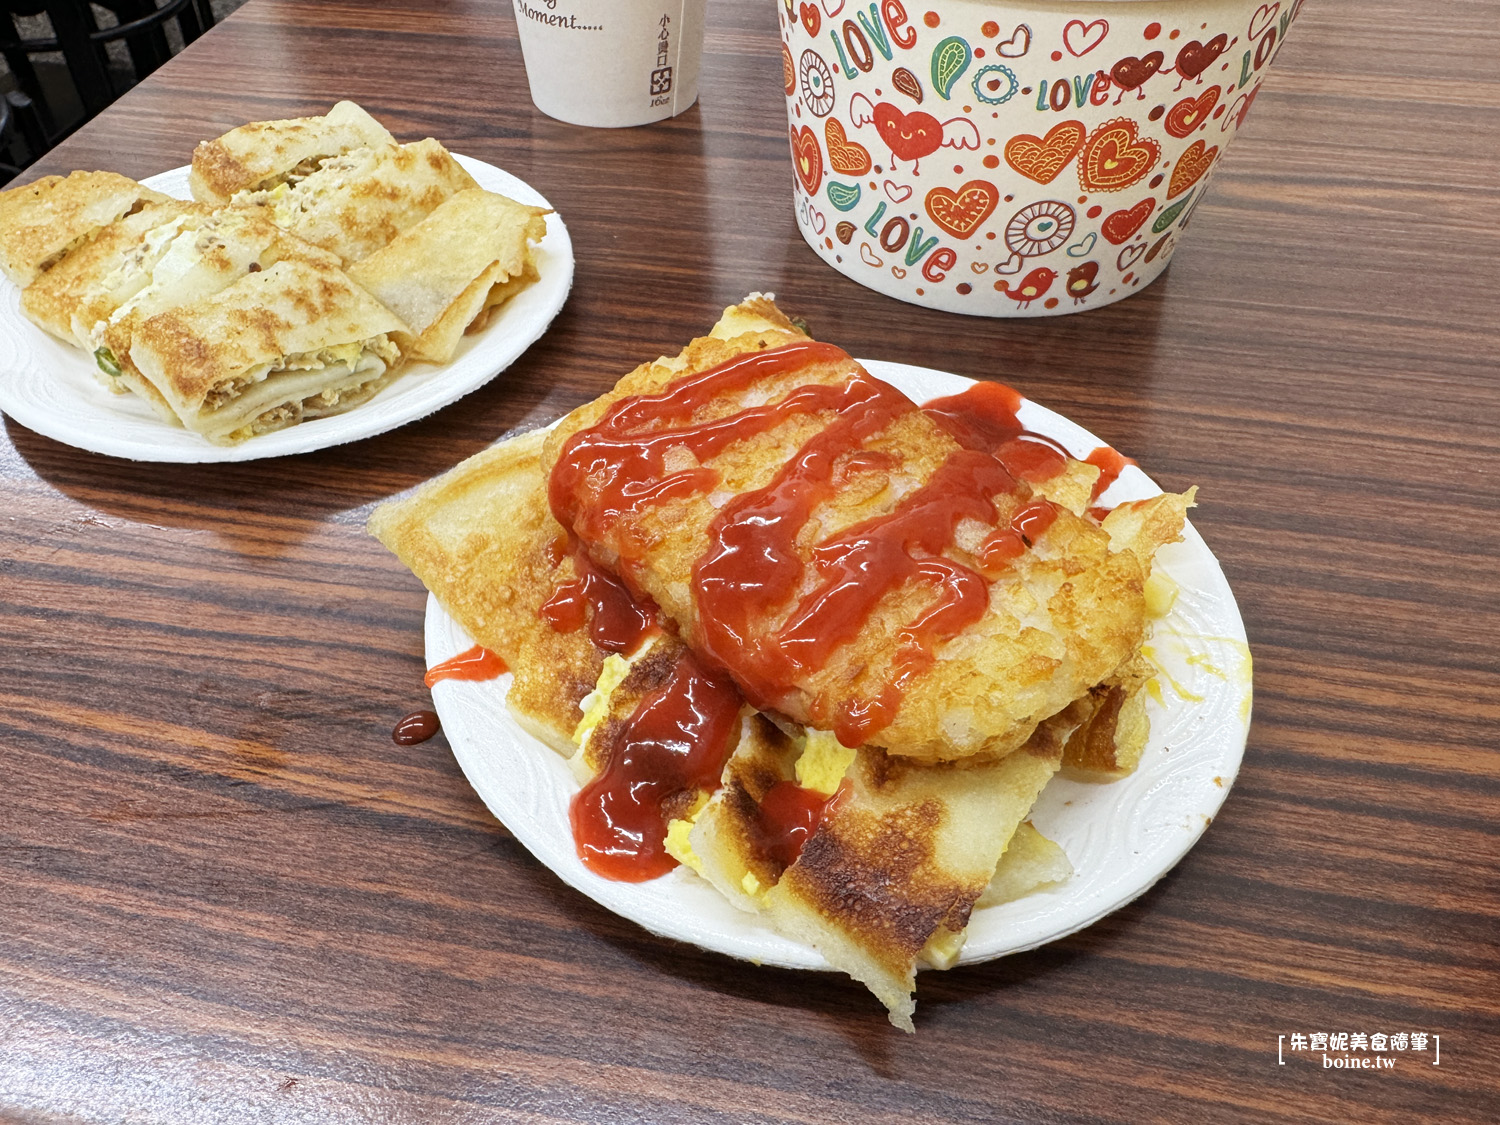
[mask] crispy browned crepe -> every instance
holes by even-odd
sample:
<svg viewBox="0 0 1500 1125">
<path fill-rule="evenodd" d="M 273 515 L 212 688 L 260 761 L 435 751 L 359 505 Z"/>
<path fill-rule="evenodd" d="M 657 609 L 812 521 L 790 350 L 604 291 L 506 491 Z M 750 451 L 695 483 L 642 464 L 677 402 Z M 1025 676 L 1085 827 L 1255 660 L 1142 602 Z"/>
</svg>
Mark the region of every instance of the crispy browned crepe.
<svg viewBox="0 0 1500 1125">
<path fill-rule="evenodd" d="M 605 395 L 567 415 L 548 439 L 543 456 L 551 477 L 553 506 L 602 567 L 619 572 L 674 620 L 687 643 L 729 669 L 752 702 L 812 727 L 848 731 L 893 754 L 936 761 L 1011 751 L 1025 744 L 1039 724 L 1118 671 L 1139 649 L 1145 626 L 1144 584 L 1157 546 L 1178 536 L 1189 498 L 1167 495 L 1142 503 L 1139 515 L 1111 514 L 1102 527 L 1083 516 L 1095 468 L 1070 460 L 1056 478 L 995 494 L 990 520 L 973 518 L 983 504 L 959 512 L 922 506 L 960 447 L 931 418 L 912 407 L 893 411 L 851 447 L 825 460 L 827 487 L 814 487 L 796 543 L 776 547 L 775 575 L 759 574 L 742 590 L 702 577 L 710 559 L 755 553 L 720 535 L 724 512 L 774 510 L 763 498 L 782 488 L 792 464 L 850 420 L 853 410 L 794 410 L 724 443 L 716 435 L 808 393 L 901 397 L 835 349 L 807 348 L 805 356 L 750 381 L 699 380 L 708 389 L 689 397 L 687 376 L 723 371 L 752 353 L 787 355 L 810 342 L 765 300 L 740 306 L 753 323 L 732 324 L 692 344 L 673 360 L 642 365 Z M 956 633 L 929 638 L 924 652 L 892 642 L 934 618 L 953 583 L 975 583 L 988 568 L 979 557 L 987 535 L 1045 496 L 1057 510 L 1032 547 L 988 579 L 983 612 Z M 952 528 L 933 543 L 906 549 L 909 576 L 886 588 L 861 612 L 826 612 L 852 581 L 830 556 L 851 557 L 876 523 L 901 521 L 915 540 L 946 520 Z M 787 554 L 800 579 L 751 604 L 743 592 L 767 589 L 787 571 Z M 745 535 L 764 541 L 763 523 L 740 519 Z M 854 721 L 879 707 L 888 713 L 882 725 Z M 721 614 L 752 604 L 728 631 Z M 632 508 L 625 495 L 666 496 Z M 647 409 L 672 415 L 654 422 Z"/>
<path fill-rule="evenodd" d="M 104 350 L 95 352 L 96 366 L 120 389 L 132 390 L 152 404 L 167 422 L 182 424 L 164 394 L 140 372 L 130 355 L 138 329 L 155 315 L 211 298 L 247 276 L 284 260 L 298 260 L 320 269 L 338 269 L 340 261 L 334 254 L 309 245 L 282 230 L 257 210 L 225 208 L 184 223 L 152 267 L 147 284 L 112 312 L 102 326 L 96 324 L 92 343 L 95 349 L 102 343 Z"/>
<path fill-rule="evenodd" d="M 404 324 L 337 269 L 300 259 L 285 259 L 247 276 L 202 301 L 161 312 L 145 321 L 134 334 L 129 355 L 134 367 L 162 396 L 182 423 L 215 443 L 228 444 L 312 418 L 340 412 L 367 400 L 397 375 L 401 358 L 391 335 L 406 331 Z"/>
<path fill-rule="evenodd" d="M 201 142 L 194 151 L 190 176 L 190 191 L 197 201 L 224 206 L 237 192 L 263 190 L 304 179 L 329 159 L 356 149 L 395 143 L 390 133 L 356 103 L 341 100 L 322 116 L 249 123 L 236 128 L 215 139 Z"/>
<path fill-rule="evenodd" d="M 1069 877 L 1067 856 L 1025 820 L 1042 787 L 1061 765 L 1103 779 L 1132 769 L 1149 730 L 1141 700 L 1146 672 L 1138 637 L 1125 656 L 1032 727 L 1018 749 L 932 763 L 872 746 L 848 750 L 825 731 L 748 710 L 713 794 L 688 786 L 661 801 L 666 851 L 704 876 L 738 907 L 758 913 L 779 931 L 820 951 L 830 963 L 865 983 L 888 1008 L 893 1023 L 910 1031 L 916 970 L 955 964 L 975 904 L 1006 901 Z M 516 677 L 506 701 L 523 725 L 571 760 L 582 784 L 609 770 L 626 746 L 637 709 L 666 683 L 685 650 L 671 633 L 656 633 L 627 653 L 605 654 L 591 642 L 589 629 L 551 625 L 542 608 L 579 577 L 579 564 L 548 504 L 544 449 L 559 439 L 540 430 L 496 445 L 407 497 L 376 509 L 370 529 L 407 563 L 472 637 L 504 658 Z M 754 300 L 727 310 L 712 336 L 649 372 L 654 384 L 708 356 L 773 345 L 795 332 L 767 300 Z M 1056 548 L 1074 578 L 1113 544 L 1122 552 L 1173 538 L 1181 528 L 1181 502 L 1129 504 L 1108 520 L 1081 561 Z M 788 794 L 812 811 L 812 834 L 792 847 L 782 801 Z M 1087 504 L 1090 475 L 1045 481 L 1049 495 Z M 641 588 L 665 589 L 638 567 L 629 572 Z M 1135 584 L 1123 583 L 1124 597 L 1140 596 Z"/>
<path fill-rule="evenodd" d="M 415 574 L 474 640 L 501 657 L 515 674 L 506 703 L 521 724 L 557 752 L 570 756 L 576 748 L 571 738 L 581 716 L 579 704 L 598 682 L 605 655 L 578 632 L 559 632 L 544 621 L 538 611 L 560 584 L 574 578 L 571 559 L 559 557 L 553 546 L 564 534 L 547 506 L 539 455 L 546 431 L 534 431 L 486 449 L 405 498 L 382 505 L 370 516 L 369 529 Z"/>
<path fill-rule="evenodd" d="M 169 197 L 117 173 L 75 171 L 66 177 L 46 176 L 30 184 L 0 192 L 0 268 L 14 283 L 23 288 L 72 251 L 86 244 L 112 223 L 148 202 L 165 203 Z"/>
<path fill-rule="evenodd" d="M 171 200 L 163 202 L 147 202 L 137 211 L 106 226 L 93 240 L 71 253 L 23 290 L 20 308 L 27 317 L 59 339 L 92 352 L 97 346 L 94 329 L 150 283 L 151 272 L 177 233 L 206 219 L 207 210 L 195 205 Z M 110 386 L 119 393 L 127 388 Z"/>
<path fill-rule="evenodd" d="M 996 876 L 999 860 L 1047 781 L 1059 767 L 1069 722 L 1060 716 L 1039 726 L 1022 750 L 1006 756 L 937 764 L 917 763 L 869 747 L 856 753 L 843 781 L 844 789 L 790 867 L 764 849 L 761 804 L 774 785 L 795 781 L 803 748 L 762 717 L 746 735 L 726 768 L 723 788 L 693 820 L 686 859 L 738 907 L 763 913 L 779 932 L 816 948 L 833 965 L 865 984 L 887 1008 L 893 1024 L 911 1032 L 916 971 L 922 963 L 946 969 L 957 959 L 975 902 Z M 1019 868 L 1009 873 L 1011 894 L 1023 893 L 1049 878 Z"/>
<path fill-rule="evenodd" d="M 850 753 L 818 771 L 830 795 L 847 771 L 847 790 L 790 869 L 766 853 L 758 837 L 759 802 L 778 781 L 821 782 L 798 772 L 807 736 L 791 737 L 760 716 L 746 725 L 723 774 L 724 788 L 705 807 L 699 793 L 685 791 L 667 807 L 691 835 L 683 857 L 744 910 L 763 911 L 775 928 L 820 950 L 833 964 L 866 983 L 891 1010 L 894 1022 L 910 1031 L 914 974 L 921 962 L 947 967 L 956 956 L 973 902 L 990 884 L 1000 858 L 1044 783 L 1059 764 L 1066 719 L 1044 726 L 1018 755 L 951 765 L 925 765 L 897 760 L 876 749 Z M 515 675 L 506 703 L 523 726 L 557 751 L 571 755 L 582 782 L 606 768 L 620 731 L 678 658 L 680 643 L 662 634 L 610 676 L 586 629 L 558 632 L 538 612 L 558 588 L 577 577 L 572 558 L 557 550 L 563 532 L 548 510 L 539 459 L 544 430 L 495 445 L 405 498 L 379 507 L 369 528 L 409 566 L 473 638 L 503 658 Z M 1055 845 L 1036 844 L 1052 865 L 1039 867 L 1030 852 L 1008 872 L 1009 896 L 1058 876 Z"/>
<path fill-rule="evenodd" d="M 355 149 L 327 160 L 306 178 L 269 189 L 239 192 L 231 199 L 234 206 L 263 207 L 275 223 L 307 242 L 338 254 L 346 264 L 357 262 L 390 243 L 399 234 L 420 222 L 450 196 L 478 185 L 438 141 L 430 138 L 410 144 L 389 144 Z"/>
</svg>

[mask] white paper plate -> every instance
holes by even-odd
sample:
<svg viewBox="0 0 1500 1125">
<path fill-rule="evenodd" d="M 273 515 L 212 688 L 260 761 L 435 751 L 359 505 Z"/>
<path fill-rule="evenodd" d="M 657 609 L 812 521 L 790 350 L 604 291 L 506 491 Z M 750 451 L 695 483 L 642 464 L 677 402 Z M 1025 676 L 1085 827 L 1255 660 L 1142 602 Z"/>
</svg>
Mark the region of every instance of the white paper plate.
<svg viewBox="0 0 1500 1125">
<path fill-rule="evenodd" d="M 1238 608 L 1217 561 L 1190 524 L 1182 542 L 1161 549 L 1156 564 L 1181 587 L 1172 612 L 1156 625 L 1149 643 L 1160 666 L 1163 704 L 1149 703 L 1152 734 L 1137 772 L 1122 780 L 1102 785 L 1054 777 L 1033 810 L 1031 820 L 1043 833 L 1063 846 L 1076 869 L 1073 878 L 1056 889 L 974 911 L 960 963 L 973 963 L 1032 948 L 1079 930 L 1139 896 L 1175 865 L 1201 836 L 1235 779 L 1246 742 L 1251 704 L 1250 657 Z M 616 883 L 587 871 L 575 853 L 567 807 L 578 786 L 562 758 L 522 731 L 503 703 L 511 676 L 480 683 L 442 681 L 432 694 L 449 742 L 468 780 L 496 817 L 542 862 L 567 883 L 608 909 L 657 934 L 758 963 L 809 969 L 830 968 L 817 951 L 775 933 L 757 916 L 741 912 L 685 867 L 645 884 Z M 864 359 L 869 372 L 897 386 L 917 402 L 960 392 L 972 382 L 953 374 Z M 1048 435 L 1081 458 L 1102 443 L 1079 426 L 1027 400 L 1019 416 L 1026 428 Z M 469 648 L 474 643 L 430 596 L 426 616 L 426 657 L 430 667 Z M 1131 466 L 1103 498 L 1109 503 L 1151 496 L 1161 491 L 1142 471 Z"/>
<path fill-rule="evenodd" d="M 75 447 L 133 460 L 171 462 L 234 462 L 308 452 L 376 435 L 426 416 L 479 388 L 517 359 L 544 332 L 563 305 L 573 282 L 574 258 L 568 231 L 556 213 L 547 216 L 547 234 L 535 253 L 541 279 L 509 300 L 483 331 L 464 338 L 453 360 L 446 365 L 414 364 L 372 400 L 344 414 L 316 419 L 228 447 L 216 446 L 188 430 L 165 423 L 144 400 L 132 394 L 112 395 L 94 378 L 93 358 L 36 327 L 21 314 L 19 288 L 0 277 L 0 410 L 32 430 Z M 551 207 L 541 195 L 524 182 L 491 164 L 454 154 L 480 186 L 534 206 Z M 180 167 L 142 182 L 176 198 L 188 199 L 188 167 Z"/>
</svg>

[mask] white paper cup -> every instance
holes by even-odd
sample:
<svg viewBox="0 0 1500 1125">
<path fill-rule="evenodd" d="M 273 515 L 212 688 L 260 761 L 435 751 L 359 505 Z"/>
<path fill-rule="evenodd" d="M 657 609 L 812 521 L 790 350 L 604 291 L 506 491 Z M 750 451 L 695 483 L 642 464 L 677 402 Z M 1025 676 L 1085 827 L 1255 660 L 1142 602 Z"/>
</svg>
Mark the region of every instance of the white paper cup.
<svg viewBox="0 0 1500 1125">
<path fill-rule="evenodd" d="M 597 127 L 629 127 L 665 119 L 687 110 L 697 99 L 706 0 L 512 0 L 533 102 L 545 114 L 572 124 Z"/>
<path fill-rule="evenodd" d="M 853 280 L 892 297 L 940 310 L 995 317 L 1059 315 L 1103 306 L 1144 288 L 1165 269 L 1223 154 L 1247 114 L 1302 0 L 781 0 L 780 17 L 797 220 L 804 239 L 824 261 Z"/>
</svg>

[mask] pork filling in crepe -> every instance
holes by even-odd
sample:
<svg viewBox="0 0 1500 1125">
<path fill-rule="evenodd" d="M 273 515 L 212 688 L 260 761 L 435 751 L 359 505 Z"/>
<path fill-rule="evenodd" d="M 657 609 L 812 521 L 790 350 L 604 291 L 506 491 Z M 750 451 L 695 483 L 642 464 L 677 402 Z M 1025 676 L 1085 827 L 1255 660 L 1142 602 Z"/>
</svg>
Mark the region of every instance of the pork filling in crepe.
<svg viewBox="0 0 1500 1125">
<path fill-rule="evenodd" d="M 79 248 L 40 276 L 22 291 L 21 308 L 27 317 L 59 339 L 92 352 L 97 327 L 150 283 L 152 271 L 178 233 L 206 217 L 206 212 L 194 205 L 173 200 L 161 203 L 147 202 L 138 210 L 110 224 L 86 245 Z M 126 388 L 111 385 L 119 393 Z"/>
<path fill-rule="evenodd" d="M 388 244 L 403 231 L 415 225 L 455 193 L 478 186 L 439 142 L 431 138 L 410 144 L 387 144 L 357 149 L 324 161 L 318 169 L 296 183 L 283 183 L 271 189 L 237 192 L 232 198 L 232 206 L 264 207 L 275 223 L 308 242 L 338 254 L 346 264 L 356 262 Z"/>
<path fill-rule="evenodd" d="M 0 268 L 14 283 L 23 288 L 75 250 L 88 243 L 113 222 L 149 203 L 166 203 L 169 197 L 117 173 L 75 171 L 66 177 L 46 176 L 32 183 L 0 193 Z"/>
<path fill-rule="evenodd" d="M 499 194 L 475 188 L 459 192 L 438 206 L 432 213 L 387 245 L 349 268 L 349 276 L 404 319 L 418 336 L 405 349 L 411 359 L 448 363 L 464 333 L 484 325 L 491 310 L 509 300 L 519 290 L 539 277 L 530 245 L 546 236 L 545 210 L 524 205 Z"/>
<path fill-rule="evenodd" d="M 195 201 L 224 206 L 237 192 L 269 190 L 283 184 L 295 184 L 317 170 L 325 161 L 355 149 L 394 144 L 392 135 L 355 102 L 339 101 L 326 115 L 251 123 L 236 128 L 214 140 L 201 142 L 194 151 L 190 176 L 190 190 Z"/>
<path fill-rule="evenodd" d="M 208 299 L 155 315 L 138 327 L 130 351 L 131 361 L 187 427 L 218 443 L 228 444 L 308 419 L 340 412 L 368 399 L 394 377 L 401 357 L 390 335 L 407 331 L 405 324 L 337 270 L 298 260 L 284 260 L 245 277 Z"/>
<path fill-rule="evenodd" d="M 155 314 L 211 297 L 248 275 L 283 260 L 298 260 L 328 271 L 339 269 L 337 256 L 307 244 L 279 228 L 258 211 L 225 209 L 181 223 L 168 223 L 150 232 L 144 242 L 149 251 L 130 268 L 137 273 L 147 268 L 146 282 L 102 321 L 95 321 L 84 346 L 93 352 L 99 374 L 116 390 L 132 390 L 148 400 L 167 421 L 181 422 L 158 388 L 141 374 L 130 356 L 136 330 Z"/>
</svg>

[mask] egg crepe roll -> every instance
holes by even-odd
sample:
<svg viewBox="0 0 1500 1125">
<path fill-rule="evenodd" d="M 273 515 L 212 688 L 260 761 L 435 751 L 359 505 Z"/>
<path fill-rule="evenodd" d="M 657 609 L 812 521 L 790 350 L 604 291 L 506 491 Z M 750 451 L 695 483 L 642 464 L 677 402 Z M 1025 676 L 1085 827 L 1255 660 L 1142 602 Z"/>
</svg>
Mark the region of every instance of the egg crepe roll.
<svg viewBox="0 0 1500 1125">
<path fill-rule="evenodd" d="M 780 932 L 818 948 L 834 964 L 867 984 L 891 1008 L 894 1023 L 910 1027 L 912 975 L 921 963 L 945 968 L 954 963 L 972 905 L 980 895 L 1012 897 L 1067 876 L 1070 866 L 1059 848 L 1020 822 L 1061 758 L 1062 738 L 1080 714 L 1044 724 L 1024 751 L 1005 758 L 934 766 L 897 759 L 876 750 L 847 751 L 821 731 L 789 735 L 762 716 L 747 717 L 725 766 L 718 796 L 688 789 L 667 799 L 666 849 L 706 876 L 739 907 L 760 912 Z M 515 676 L 505 702 L 522 726 L 569 759 L 581 786 L 606 769 L 642 699 L 658 689 L 680 657 L 681 643 L 660 632 L 629 654 L 604 654 L 581 628 L 561 632 L 546 622 L 540 608 L 577 574 L 572 556 L 559 548 L 564 534 L 548 509 L 539 456 L 546 431 L 535 431 L 490 447 L 404 498 L 382 505 L 370 517 L 370 530 L 406 563 L 471 637 L 503 658 Z M 765 851 L 758 804 L 778 782 L 817 788 L 825 797 L 845 790 L 790 868 Z"/>
<path fill-rule="evenodd" d="M 178 232 L 207 218 L 208 210 L 198 205 L 171 200 L 159 203 L 151 202 L 104 228 L 93 240 L 70 254 L 22 290 L 21 309 L 30 320 L 61 340 L 92 352 L 95 327 L 149 284 L 152 271 Z M 127 388 L 110 384 L 112 390 L 121 393 Z"/>
<path fill-rule="evenodd" d="M 478 185 L 438 141 L 431 138 L 408 145 L 387 144 L 353 150 L 325 161 L 317 170 L 295 184 L 283 183 L 271 189 L 236 192 L 232 205 L 263 207 L 274 222 L 308 242 L 338 254 L 346 264 L 357 262 L 391 242 L 397 235 L 421 221 L 450 196 Z"/>
<path fill-rule="evenodd" d="M 87 346 L 94 352 L 97 370 L 115 387 L 134 391 L 153 405 L 165 420 L 180 425 L 180 419 L 155 385 L 143 376 L 130 357 L 134 336 L 139 327 L 155 314 L 213 296 L 246 276 L 282 260 L 301 260 L 319 268 L 337 270 L 340 262 L 336 255 L 305 243 L 275 225 L 259 210 L 222 208 L 202 217 L 197 213 L 177 229 L 159 228 L 148 239 L 171 233 L 170 241 L 150 263 L 148 282 L 95 326 Z"/>
<path fill-rule="evenodd" d="M 818 949 L 831 964 L 865 983 L 888 1008 L 893 1023 L 910 1031 L 916 970 L 955 964 L 974 907 L 1004 901 L 1069 878 L 1072 868 L 1062 850 L 1025 820 L 1080 730 L 1073 766 L 1103 776 L 1127 770 L 1145 737 L 1130 715 L 1146 666 L 1138 643 L 1108 676 L 1035 725 L 1018 749 L 940 763 L 899 756 L 879 747 L 845 748 L 830 733 L 744 707 L 715 792 L 685 788 L 662 799 L 665 851 L 703 876 L 735 905 L 758 914 L 780 933 Z M 547 431 L 538 431 L 488 449 L 408 497 L 377 508 L 369 527 L 406 562 L 471 636 L 503 657 L 516 675 L 507 704 L 554 749 L 566 750 L 571 725 L 573 766 L 584 791 L 619 759 L 633 715 L 669 678 L 685 647 L 671 632 L 655 633 L 632 651 L 602 654 L 583 629 L 550 626 L 541 608 L 561 587 L 579 579 L 579 556 L 546 503 Z M 1171 507 L 1149 503 L 1123 507 L 1107 532 L 1126 544 L 1169 539 L 1181 525 Z M 765 300 L 729 308 L 712 333 L 717 340 L 766 339 L 791 327 Z M 1051 494 L 1078 507 L 1088 502 L 1089 481 L 1048 481 Z M 694 358 L 686 352 L 656 365 L 681 372 Z"/>
<path fill-rule="evenodd" d="M 0 192 L 0 268 L 11 281 L 23 288 L 74 250 L 90 241 L 111 224 L 148 202 L 163 203 L 169 197 L 117 173 L 76 171 L 66 177 L 48 176 L 26 185 Z"/>
<path fill-rule="evenodd" d="M 157 314 L 144 322 L 134 334 L 129 357 L 145 379 L 158 390 L 184 425 L 217 444 L 230 444 L 312 418 L 341 412 L 369 399 L 396 376 L 401 356 L 390 335 L 407 331 L 402 322 L 338 270 L 288 258 L 251 274 L 207 299 Z"/>
<path fill-rule="evenodd" d="M 236 128 L 215 139 L 201 142 L 194 151 L 189 183 L 194 200 L 224 206 L 236 192 L 271 189 L 283 183 L 295 183 L 315 171 L 325 160 L 356 149 L 395 143 L 391 133 L 353 101 L 339 101 L 325 115 L 250 123 Z"/>
<path fill-rule="evenodd" d="M 530 282 L 539 278 L 529 244 L 540 241 L 546 234 L 545 209 L 524 205 L 500 194 L 476 188 L 458 192 L 386 246 L 348 268 L 351 277 L 404 319 L 418 337 L 405 348 L 410 358 L 444 364 L 451 358 L 463 334 Z"/>
</svg>

